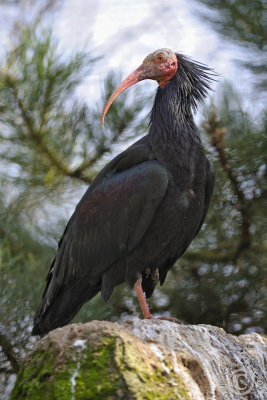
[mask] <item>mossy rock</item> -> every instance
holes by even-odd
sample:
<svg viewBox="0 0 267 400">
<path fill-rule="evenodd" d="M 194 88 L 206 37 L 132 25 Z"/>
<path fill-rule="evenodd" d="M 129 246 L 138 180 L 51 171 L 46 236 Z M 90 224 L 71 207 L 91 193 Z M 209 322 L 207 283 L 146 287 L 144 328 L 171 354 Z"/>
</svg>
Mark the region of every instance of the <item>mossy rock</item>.
<svg viewBox="0 0 267 400">
<path fill-rule="evenodd" d="M 148 344 L 143 342 L 120 325 L 107 322 L 94 321 L 86 324 L 76 324 L 54 330 L 45 337 L 36 343 L 32 353 L 28 356 L 19 372 L 16 383 L 11 395 L 11 400 L 70 400 L 135 399 L 139 400 L 190 399 L 178 367 L 172 353 L 158 344 Z"/>
<path fill-rule="evenodd" d="M 267 337 L 254 333 L 236 337 L 228 334 L 222 329 L 207 325 L 181 325 L 167 321 L 134 319 L 130 321 L 125 321 L 123 325 L 102 321 L 94 321 L 84 324 L 75 324 L 54 330 L 34 345 L 34 349 L 24 362 L 11 395 L 11 400 L 102 400 L 106 399 L 141 400 L 220 400 L 224 399 L 233 400 L 248 398 L 252 400 L 266 400 L 267 386 Z"/>
</svg>

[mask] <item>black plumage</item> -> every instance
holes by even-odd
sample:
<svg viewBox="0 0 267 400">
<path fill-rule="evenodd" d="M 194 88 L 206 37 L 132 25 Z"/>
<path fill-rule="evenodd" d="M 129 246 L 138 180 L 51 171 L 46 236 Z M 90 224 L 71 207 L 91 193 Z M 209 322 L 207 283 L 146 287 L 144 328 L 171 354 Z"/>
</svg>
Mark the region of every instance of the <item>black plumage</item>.
<svg viewBox="0 0 267 400">
<path fill-rule="evenodd" d="M 203 146 L 193 119 L 193 114 L 198 102 L 204 101 L 213 73 L 209 68 L 178 53 L 174 54 L 169 49 L 160 49 L 147 57 L 138 71 L 139 79 L 126 84 L 125 88 L 142 79 L 156 79 L 160 86 L 157 90 L 151 114 L 149 133 L 111 161 L 99 174 L 90 186 L 77 206 L 59 242 L 57 253 L 48 274 L 46 287 L 34 320 L 33 334 L 45 333 L 70 321 L 84 303 L 101 291 L 103 299 L 107 301 L 117 285 L 126 282 L 132 287 L 139 281 L 147 297 L 151 297 L 158 279 L 163 283 L 169 270 L 188 247 L 200 229 L 207 213 L 212 192 L 214 179 L 213 169 L 205 155 Z M 158 65 L 162 57 L 165 61 L 166 70 L 158 73 Z"/>
</svg>

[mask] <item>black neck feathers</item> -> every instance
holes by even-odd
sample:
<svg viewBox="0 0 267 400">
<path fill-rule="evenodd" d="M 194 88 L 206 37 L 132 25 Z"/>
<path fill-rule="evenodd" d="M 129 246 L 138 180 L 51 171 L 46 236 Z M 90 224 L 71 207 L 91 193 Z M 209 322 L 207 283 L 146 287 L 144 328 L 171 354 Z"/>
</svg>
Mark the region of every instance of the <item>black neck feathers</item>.
<svg viewBox="0 0 267 400">
<path fill-rule="evenodd" d="M 193 117 L 193 112 L 196 111 L 198 103 L 203 101 L 207 95 L 211 82 L 216 74 L 208 67 L 200 63 L 196 62 L 181 54 L 176 53 L 178 64 L 177 72 L 174 76 L 163 88 L 158 87 L 155 98 L 153 107 L 151 112 L 150 125 L 150 135 L 152 135 L 154 140 L 165 141 L 169 139 L 172 140 L 176 139 L 184 141 L 199 140 L 197 131 Z"/>
</svg>

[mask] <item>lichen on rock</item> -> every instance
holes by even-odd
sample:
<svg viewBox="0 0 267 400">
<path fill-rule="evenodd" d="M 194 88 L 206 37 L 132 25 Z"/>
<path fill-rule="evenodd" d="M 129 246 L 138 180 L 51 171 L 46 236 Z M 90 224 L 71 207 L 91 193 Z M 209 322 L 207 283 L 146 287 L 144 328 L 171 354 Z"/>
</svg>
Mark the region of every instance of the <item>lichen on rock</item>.
<svg viewBox="0 0 267 400">
<path fill-rule="evenodd" d="M 249 393 L 249 399 L 266 400 L 267 383 L 263 352 L 266 351 L 267 339 L 255 333 L 251 341 L 246 334 L 239 339 L 227 334 L 221 329 L 205 325 L 191 326 L 179 325 L 171 322 L 158 320 L 131 320 L 122 325 L 103 321 L 94 321 L 84 324 L 75 324 L 54 330 L 38 342 L 23 364 L 11 395 L 11 400 L 89 400 L 108 399 L 163 400 L 167 399 L 194 400 L 210 399 L 215 400 L 227 399 L 240 400 Z"/>
</svg>

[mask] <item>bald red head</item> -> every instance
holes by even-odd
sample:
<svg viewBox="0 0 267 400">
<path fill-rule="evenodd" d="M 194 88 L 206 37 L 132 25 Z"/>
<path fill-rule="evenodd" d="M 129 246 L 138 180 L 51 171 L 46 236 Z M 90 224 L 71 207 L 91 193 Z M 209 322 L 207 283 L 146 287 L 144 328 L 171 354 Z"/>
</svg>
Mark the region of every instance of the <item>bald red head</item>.
<svg viewBox="0 0 267 400">
<path fill-rule="evenodd" d="M 128 88 L 136 83 L 145 79 L 149 79 L 156 80 L 160 87 L 164 87 L 169 80 L 173 77 L 177 70 L 178 65 L 176 56 L 170 49 L 164 48 L 156 51 L 150 54 L 146 57 L 141 65 L 132 73 L 117 87 L 108 100 L 105 106 L 102 114 L 101 123 L 104 124 L 104 118 L 109 108 L 116 98 L 124 91 Z"/>
</svg>

